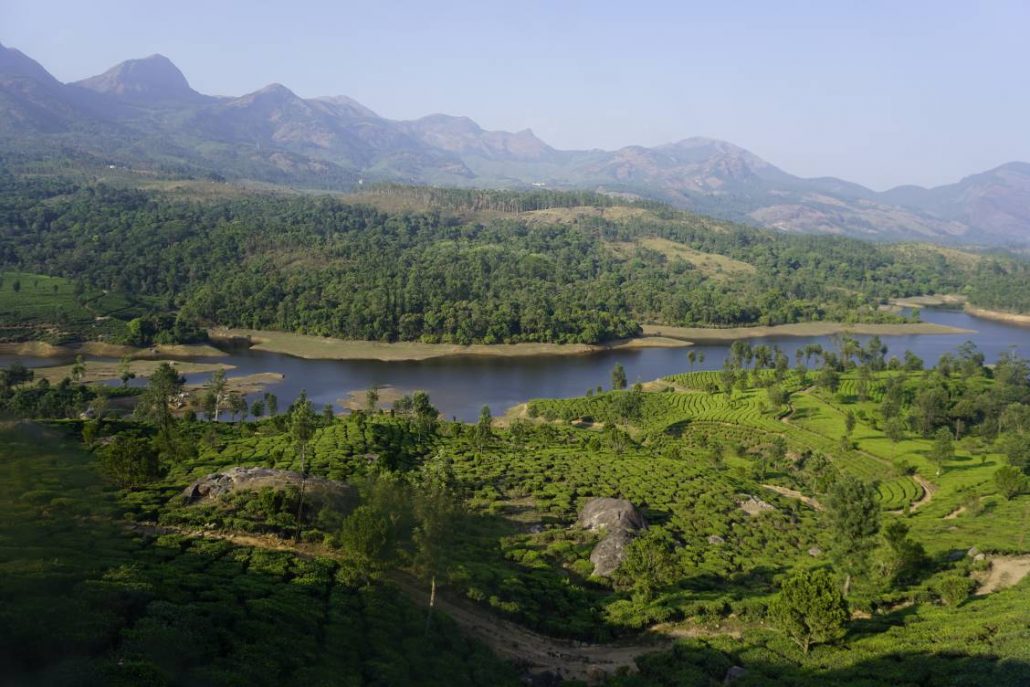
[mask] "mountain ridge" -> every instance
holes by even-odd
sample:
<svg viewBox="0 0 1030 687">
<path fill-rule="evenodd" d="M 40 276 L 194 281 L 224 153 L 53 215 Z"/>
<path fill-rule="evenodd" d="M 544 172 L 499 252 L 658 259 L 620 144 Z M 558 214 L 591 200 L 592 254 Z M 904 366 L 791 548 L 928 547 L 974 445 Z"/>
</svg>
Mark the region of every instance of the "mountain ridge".
<svg viewBox="0 0 1030 687">
<path fill-rule="evenodd" d="M 313 187 L 345 187 L 363 180 L 472 187 L 581 189 L 650 198 L 706 214 L 787 231 L 843 234 L 876 239 L 913 239 L 1005 245 L 1030 245 L 1030 163 L 1012 161 L 933 189 L 907 184 L 880 192 L 837 177 L 802 178 L 789 173 L 732 142 L 692 136 L 655 147 L 627 146 L 614 150 L 557 150 L 530 131 L 488 131 L 468 117 L 436 113 L 412 120 L 390 120 L 346 95 L 303 98 L 278 82 L 241 96 L 217 97 L 196 92 L 174 62 L 162 55 L 127 60 L 100 74 L 68 84 L 59 83 L 42 65 L 20 51 L 0 44 L 0 149 L 52 150 L 56 146 L 128 164 L 175 164 L 178 168 L 225 177 Z"/>
</svg>

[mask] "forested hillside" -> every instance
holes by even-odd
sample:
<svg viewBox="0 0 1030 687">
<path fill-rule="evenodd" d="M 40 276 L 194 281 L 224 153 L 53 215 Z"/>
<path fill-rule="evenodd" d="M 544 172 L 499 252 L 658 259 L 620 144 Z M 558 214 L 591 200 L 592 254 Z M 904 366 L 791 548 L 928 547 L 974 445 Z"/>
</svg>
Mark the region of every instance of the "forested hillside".
<svg viewBox="0 0 1030 687">
<path fill-rule="evenodd" d="M 651 204 L 623 203 L 592 194 L 528 193 L 385 189 L 380 195 L 429 197 L 421 211 L 386 211 L 328 196 L 261 194 L 197 201 L 165 193 L 6 175 L 0 181 L 0 267 L 73 279 L 80 288 L 116 292 L 155 304 L 154 308 L 199 323 L 292 331 L 356 339 L 443 342 L 597 342 L 637 335 L 641 323 L 720 326 L 785 323 L 812 320 L 892 320 L 898 317 L 877 309 L 890 297 L 962 290 L 985 268 L 978 257 L 958 259 L 933 250 L 902 250 L 842 238 L 784 235 L 713 220 Z M 990 278 L 1005 284 L 1007 268 L 993 267 Z"/>
</svg>

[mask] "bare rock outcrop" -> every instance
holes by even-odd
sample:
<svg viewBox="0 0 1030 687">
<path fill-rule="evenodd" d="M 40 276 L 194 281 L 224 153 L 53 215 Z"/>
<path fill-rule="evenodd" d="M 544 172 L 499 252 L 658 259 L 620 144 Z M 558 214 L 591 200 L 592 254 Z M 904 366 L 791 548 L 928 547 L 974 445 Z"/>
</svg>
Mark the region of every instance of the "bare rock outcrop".
<svg viewBox="0 0 1030 687">
<path fill-rule="evenodd" d="M 210 474 L 194 482 L 181 493 L 187 505 L 215 499 L 230 493 L 245 490 L 258 490 L 266 487 L 280 489 L 289 486 L 300 487 L 303 480 L 305 491 L 311 498 L 324 500 L 340 506 L 353 506 L 359 500 L 356 488 L 342 482 L 311 476 L 304 480 L 299 472 L 260 467 L 234 467 L 222 472 Z"/>
<path fill-rule="evenodd" d="M 591 554 L 590 559 L 594 566 L 593 574 L 602 577 L 612 574 L 623 560 L 626 549 L 640 531 L 647 528 L 646 519 L 629 500 L 602 497 L 592 499 L 585 504 L 576 524 L 590 531 L 601 531 L 607 534 L 595 547 Z"/>
<path fill-rule="evenodd" d="M 776 508 L 770 504 L 752 495 L 746 494 L 738 495 L 737 505 L 746 513 L 753 516 L 765 511 L 776 511 Z"/>
</svg>

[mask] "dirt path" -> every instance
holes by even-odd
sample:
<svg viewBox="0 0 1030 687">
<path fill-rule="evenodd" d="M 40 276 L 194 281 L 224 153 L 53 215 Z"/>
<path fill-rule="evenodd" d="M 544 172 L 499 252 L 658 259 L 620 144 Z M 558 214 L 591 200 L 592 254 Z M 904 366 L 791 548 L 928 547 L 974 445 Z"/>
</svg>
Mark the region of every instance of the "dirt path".
<svg viewBox="0 0 1030 687">
<path fill-rule="evenodd" d="M 912 512 L 932 501 L 938 487 L 918 474 L 913 474 L 912 478 L 922 489 L 922 496 L 917 500 L 911 503 L 908 510 Z M 903 508 L 898 510 L 887 511 L 892 514 L 898 515 L 906 513 Z"/>
<path fill-rule="evenodd" d="M 766 484 L 761 484 L 762 487 L 778 493 L 788 498 L 798 500 L 818 511 L 824 510 L 823 505 L 815 498 L 806 496 L 800 492 L 789 488 L 776 485 Z"/>
<path fill-rule="evenodd" d="M 579 680 L 594 684 L 619 669 L 636 670 L 635 660 L 641 655 L 670 649 L 676 638 L 696 634 L 689 629 L 669 628 L 624 642 L 593 644 L 549 637 L 536 633 L 480 607 L 439 587 L 436 594 L 436 610 L 445 613 L 469 636 L 485 644 L 497 655 L 516 664 L 531 674 L 552 674 L 567 680 Z M 129 527 L 133 531 L 142 534 L 156 535 L 175 533 L 190 536 L 224 540 L 243 546 L 292 552 L 303 557 L 333 556 L 333 552 L 320 545 L 293 542 L 273 536 L 181 528 L 139 523 Z M 403 572 L 394 572 L 389 577 L 389 581 L 421 608 L 428 606 L 428 588 L 417 579 Z"/>
<path fill-rule="evenodd" d="M 990 567 L 977 590 L 976 595 L 985 595 L 1015 585 L 1030 573 L 1030 554 L 1021 556 L 994 556 L 989 559 Z"/>
<path fill-rule="evenodd" d="M 538 634 L 497 616 L 448 593 L 437 590 L 436 608 L 449 616 L 469 635 L 489 646 L 496 654 L 525 668 L 528 672 L 536 674 L 550 673 L 569 680 L 597 681 L 621 668 L 635 671 L 635 659 L 643 654 L 671 648 L 674 638 L 657 634 L 631 643 L 593 644 L 557 639 Z M 409 576 L 394 573 L 390 580 L 417 605 L 426 608 L 429 590 Z"/>
<path fill-rule="evenodd" d="M 938 487 L 921 476 L 916 474 L 911 477 L 923 488 L 923 496 L 919 499 L 911 504 L 909 511 L 914 511 L 922 506 L 931 502 Z"/>
</svg>

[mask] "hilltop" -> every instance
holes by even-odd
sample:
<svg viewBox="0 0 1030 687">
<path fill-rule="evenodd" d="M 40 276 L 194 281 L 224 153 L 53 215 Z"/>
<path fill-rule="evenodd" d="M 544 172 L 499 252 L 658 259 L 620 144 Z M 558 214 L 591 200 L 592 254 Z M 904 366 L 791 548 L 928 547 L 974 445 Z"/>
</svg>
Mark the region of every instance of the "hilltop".
<svg viewBox="0 0 1030 687">
<path fill-rule="evenodd" d="M 258 181 L 304 188 L 349 190 L 366 183 L 383 181 L 481 188 L 587 190 L 629 197 L 661 200 L 681 208 L 786 232 L 826 233 L 876 239 L 916 239 L 936 242 L 1026 246 L 1030 241 L 1030 164 L 1015 161 L 932 190 L 908 185 L 881 193 L 838 178 L 800 178 L 729 142 L 696 137 L 654 147 L 629 146 L 615 150 L 557 150 L 527 129 L 519 132 L 487 131 L 467 117 L 434 114 L 410 121 L 390 120 L 345 95 L 304 99 L 278 82 L 241 96 L 217 97 L 197 93 L 170 59 L 160 55 L 125 61 L 102 74 L 62 85 L 39 64 L 17 50 L 0 46 L 0 152 L 8 165 L 36 171 L 71 164 L 98 171 L 115 166 L 153 175 Z"/>
</svg>

